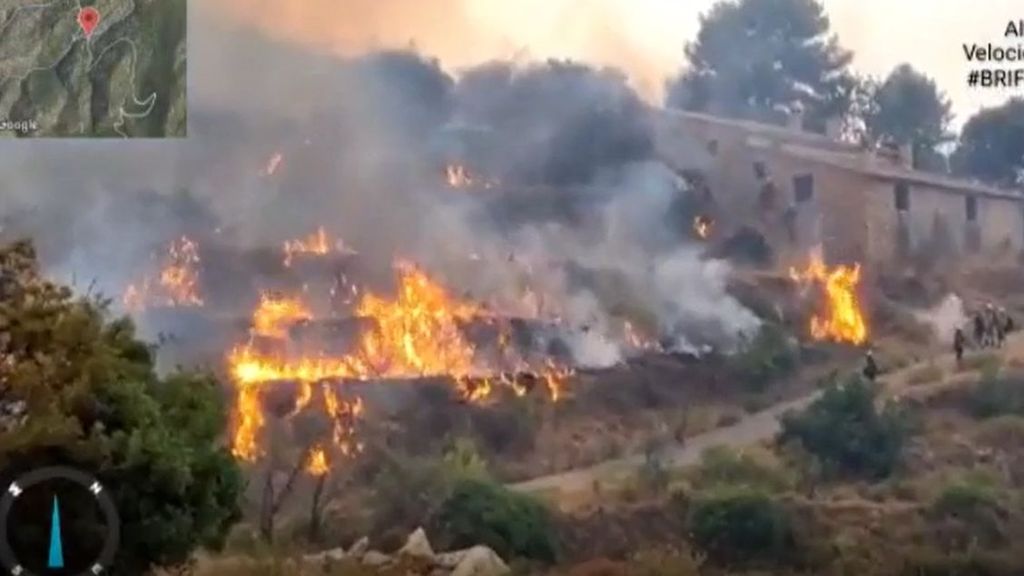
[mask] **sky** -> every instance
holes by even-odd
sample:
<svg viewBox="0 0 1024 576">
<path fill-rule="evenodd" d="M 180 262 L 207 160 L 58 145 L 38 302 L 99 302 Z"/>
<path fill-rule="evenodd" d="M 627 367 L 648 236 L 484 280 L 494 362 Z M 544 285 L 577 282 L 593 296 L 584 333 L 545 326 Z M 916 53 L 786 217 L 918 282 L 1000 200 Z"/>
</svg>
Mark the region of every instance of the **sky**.
<svg viewBox="0 0 1024 576">
<path fill-rule="evenodd" d="M 271 35 L 333 53 L 352 54 L 370 49 L 414 46 L 424 54 L 436 57 L 451 71 L 492 59 L 568 58 L 625 69 L 636 88 L 651 101 L 660 101 L 665 79 L 676 74 L 683 64 L 683 46 L 696 35 L 701 16 L 716 0 L 208 0 L 216 16 L 259 28 Z M 1010 90 L 969 89 L 965 84 L 968 67 L 961 44 L 991 42 L 1005 46 L 1017 43 L 1003 37 L 1008 20 L 1024 17 L 1019 0 L 822 0 L 841 45 L 855 52 L 854 68 L 862 73 L 882 77 L 899 64 L 907 62 L 934 78 L 953 102 L 956 127 L 983 106 L 997 105 L 1011 95 Z"/>
</svg>

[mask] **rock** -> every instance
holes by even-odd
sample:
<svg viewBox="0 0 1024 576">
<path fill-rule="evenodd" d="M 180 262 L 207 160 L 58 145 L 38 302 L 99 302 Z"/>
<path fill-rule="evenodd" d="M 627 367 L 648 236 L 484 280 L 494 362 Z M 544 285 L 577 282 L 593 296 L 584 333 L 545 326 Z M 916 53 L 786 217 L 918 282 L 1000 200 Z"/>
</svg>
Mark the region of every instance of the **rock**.
<svg viewBox="0 0 1024 576">
<path fill-rule="evenodd" d="M 361 560 L 363 564 L 374 567 L 381 566 L 390 562 L 391 558 L 387 555 L 375 550 L 369 550 L 362 556 Z"/>
<path fill-rule="evenodd" d="M 510 572 L 510 568 L 493 550 L 486 546 L 478 545 L 464 551 L 461 560 L 452 572 L 450 576 L 501 576 Z"/>
<path fill-rule="evenodd" d="M 435 561 L 438 565 L 449 569 L 453 569 L 461 563 L 470 549 L 464 549 L 462 550 L 439 553 L 435 555 Z"/>
<path fill-rule="evenodd" d="M 399 550 L 398 554 L 401 555 L 433 559 L 435 555 L 424 531 L 422 528 L 418 528 L 411 533 L 403 547 Z"/>
<path fill-rule="evenodd" d="M 345 558 L 346 556 L 344 549 L 339 547 L 329 550 L 311 554 L 304 555 L 303 560 L 308 563 L 321 563 L 328 560 L 335 561 L 339 561 Z"/>
<path fill-rule="evenodd" d="M 366 553 L 369 549 L 369 539 L 364 536 L 355 542 L 348 551 L 346 555 L 353 557 L 360 557 Z"/>
</svg>

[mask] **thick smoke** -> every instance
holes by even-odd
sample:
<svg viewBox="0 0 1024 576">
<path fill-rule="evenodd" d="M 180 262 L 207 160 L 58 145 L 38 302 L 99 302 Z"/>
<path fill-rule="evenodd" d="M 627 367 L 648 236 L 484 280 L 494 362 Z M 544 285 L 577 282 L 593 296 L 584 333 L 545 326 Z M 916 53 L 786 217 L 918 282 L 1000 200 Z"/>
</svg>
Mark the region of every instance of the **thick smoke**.
<svg viewBox="0 0 1024 576">
<path fill-rule="evenodd" d="M 957 294 L 948 294 L 942 301 L 929 310 L 916 312 L 917 317 L 919 321 L 931 327 L 935 336 L 942 342 L 951 341 L 956 328 L 963 328 L 968 320 L 962 299 Z"/>
<path fill-rule="evenodd" d="M 148 262 L 155 248 L 180 235 L 246 247 L 271 247 L 323 225 L 356 247 L 365 259 L 386 271 L 396 257 L 412 258 L 451 285 L 479 299 L 501 303 L 508 313 L 556 320 L 571 332 L 565 339 L 577 360 L 590 366 L 619 361 L 623 321 L 674 349 L 696 350 L 705 345 L 728 346 L 738 333 L 756 327 L 758 320 L 725 293 L 723 264 L 703 260 L 698 248 L 684 241 L 689 224 L 666 217 L 677 191 L 675 175 L 652 160 L 651 135 L 643 105 L 618 73 L 560 61 L 523 66 L 495 62 L 451 78 L 437 62 L 410 51 L 383 51 L 347 59 L 310 54 L 297 47 L 274 43 L 245 31 L 203 21 L 192 23 L 190 138 L 176 142 L 0 142 L 0 213 L 7 215 L 3 236 L 29 234 L 42 244 L 44 261 L 58 274 L 96 283 L 113 295 Z M 455 156 L 498 181 L 505 196 L 445 188 L 443 166 Z M 483 137 L 484 146 L 453 151 L 452 143 L 465 141 L 467 125 Z M 273 155 L 281 155 L 280 168 L 271 175 L 263 168 Z"/>
</svg>

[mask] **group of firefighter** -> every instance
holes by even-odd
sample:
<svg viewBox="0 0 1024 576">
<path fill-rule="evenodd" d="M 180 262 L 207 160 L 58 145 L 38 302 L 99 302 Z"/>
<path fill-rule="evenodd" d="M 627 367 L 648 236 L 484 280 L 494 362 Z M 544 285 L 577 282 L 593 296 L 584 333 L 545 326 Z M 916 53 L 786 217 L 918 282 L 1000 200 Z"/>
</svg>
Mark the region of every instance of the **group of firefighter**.
<svg viewBox="0 0 1024 576">
<path fill-rule="evenodd" d="M 984 308 L 976 311 L 971 318 L 970 323 L 973 333 L 973 345 L 979 348 L 1001 348 L 1004 344 L 1007 336 L 1017 328 L 1011 315 L 1002 307 L 997 308 L 991 303 L 987 303 Z M 956 327 L 953 338 L 953 347 L 958 367 L 962 364 L 964 352 L 968 344 L 967 338 L 962 327 Z M 866 353 L 864 366 L 862 373 L 867 379 L 874 381 L 880 371 L 871 351 L 869 347 Z"/>
<path fill-rule="evenodd" d="M 987 303 L 984 308 L 976 311 L 972 317 L 970 323 L 973 330 L 973 344 L 980 348 L 1000 348 L 1004 345 L 1007 335 L 1015 330 L 1016 326 L 1013 319 L 1003 307 L 996 308 L 992 303 Z M 958 327 L 955 331 L 953 341 L 953 348 L 958 364 L 962 361 L 964 350 L 967 344 L 967 339 L 962 328 Z"/>
</svg>

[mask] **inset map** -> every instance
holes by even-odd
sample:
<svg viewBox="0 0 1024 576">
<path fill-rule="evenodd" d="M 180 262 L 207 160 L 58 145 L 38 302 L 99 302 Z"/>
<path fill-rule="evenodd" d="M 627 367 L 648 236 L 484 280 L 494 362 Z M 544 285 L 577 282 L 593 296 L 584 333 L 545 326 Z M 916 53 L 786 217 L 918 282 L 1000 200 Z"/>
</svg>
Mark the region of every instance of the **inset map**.
<svg viewBox="0 0 1024 576">
<path fill-rule="evenodd" d="M 0 0 L 0 138 L 23 137 L 70 137 L 151 138 L 186 136 L 187 0 Z"/>
</svg>

